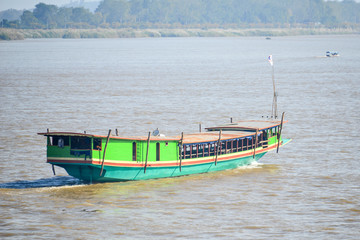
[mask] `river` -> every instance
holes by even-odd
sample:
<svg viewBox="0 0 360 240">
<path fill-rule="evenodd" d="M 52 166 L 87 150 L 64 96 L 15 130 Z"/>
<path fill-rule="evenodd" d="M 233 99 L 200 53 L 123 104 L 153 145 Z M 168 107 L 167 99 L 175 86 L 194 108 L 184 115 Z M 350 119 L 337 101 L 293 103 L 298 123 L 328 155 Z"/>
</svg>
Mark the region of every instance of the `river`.
<svg viewBox="0 0 360 240">
<path fill-rule="evenodd" d="M 316 36 L 274 37 L 270 40 L 260 37 L 232 38 L 149 38 L 127 39 L 39 39 L 0 42 L 0 154 L 0 238 L 6 239 L 213 239 L 358 239 L 360 235 L 360 163 L 359 159 L 360 85 L 360 35 L 342 36 Z M 67 175 L 65 171 L 56 167 L 56 177 L 46 162 L 46 139 L 36 134 L 47 130 L 84 132 L 106 135 L 109 129 L 118 128 L 120 135 L 144 135 L 157 128 L 166 136 L 198 131 L 200 122 L 204 128 L 233 120 L 266 118 L 271 113 L 273 89 L 272 84 L 272 69 L 266 58 L 271 54 L 274 60 L 274 73 L 278 95 L 278 108 L 288 121 L 283 130 L 283 137 L 294 139 L 291 143 L 281 148 L 278 154 L 270 152 L 257 164 L 232 170 L 167 179 L 87 185 Z M 338 51 L 341 56 L 326 58 L 325 51 Z"/>
</svg>

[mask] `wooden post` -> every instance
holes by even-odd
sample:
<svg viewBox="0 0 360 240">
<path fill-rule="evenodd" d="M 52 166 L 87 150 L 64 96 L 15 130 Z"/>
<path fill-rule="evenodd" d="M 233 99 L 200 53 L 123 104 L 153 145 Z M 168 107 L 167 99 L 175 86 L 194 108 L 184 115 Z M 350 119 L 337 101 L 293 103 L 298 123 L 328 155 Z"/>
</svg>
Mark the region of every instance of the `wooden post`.
<svg viewBox="0 0 360 240">
<path fill-rule="evenodd" d="M 278 140 L 277 138 L 278 142 L 277 148 L 277 152 L 278 154 L 280 143 L 281 133 L 283 125 L 285 111 L 284 113 L 283 111 L 282 116 L 282 117 L 280 126 L 278 134 Z"/>
<path fill-rule="evenodd" d="M 103 171 L 105 157 L 106 151 L 110 136 L 111 132 L 111 129 L 109 129 L 109 130 L 106 143 L 104 150 L 102 163 L 101 167 L 100 176 L 102 175 Z"/>
<path fill-rule="evenodd" d="M 216 151 L 215 166 L 217 165 L 217 161 L 219 153 L 219 149 L 221 142 L 221 136 L 222 130 L 220 129 L 218 142 Z"/>
<path fill-rule="evenodd" d="M 149 149 L 150 139 L 151 132 L 149 132 L 148 135 L 147 144 L 146 159 L 144 169 L 144 175 L 146 172 L 146 170 L 148 158 Z"/>
<path fill-rule="evenodd" d="M 52 170 L 54 175 L 56 175 L 55 171 L 54 164 L 52 164 Z"/>
<path fill-rule="evenodd" d="M 179 168 L 181 173 L 182 167 L 182 156 L 183 142 L 183 131 L 181 134 L 181 138 L 179 144 L 179 153 L 180 161 L 180 165 Z"/>
<path fill-rule="evenodd" d="M 255 158 L 256 151 L 258 139 L 258 131 L 260 130 L 256 129 L 256 134 L 255 138 L 254 149 L 253 158 Z"/>
</svg>

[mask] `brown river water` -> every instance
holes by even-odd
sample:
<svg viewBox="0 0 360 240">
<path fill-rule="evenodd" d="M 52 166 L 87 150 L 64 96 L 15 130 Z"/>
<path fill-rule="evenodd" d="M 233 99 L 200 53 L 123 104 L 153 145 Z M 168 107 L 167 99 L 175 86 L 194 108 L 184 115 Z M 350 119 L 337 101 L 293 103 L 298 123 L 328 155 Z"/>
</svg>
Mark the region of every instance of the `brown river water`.
<svg viewBox="0 0 360 240">
<path fill-rule="evenodd" d="M 352 36 L 327 36 L 275 37 L 268 41 L 264 37 L 244 38 L 78 39 L 74 40 L 46 39 L 0 42 L 0 231 L 0 239 L 248 239 L 360 239 L 360 144 L 359 135 L 360 109 L 360 35 Z M 264 156 L 258 164 L 227 171 L 164 179 L 87 185 L 67 175 L 65 171 L 56 167 L 56 177 L 46 162 L 46 140 L 37 134 L 48 128 L 52 131 L 76 131 L 106 135 L 109 129 L 118 128 L 120 135 L 144 135 L 157 128 L 166 136 L 199 131 L 199 122 L 205 127 L 242 119 L 260 119 L 271 114 L 272 92 L 271 65 L 266 61 L 269 54 L 273 54 L 279 112 L 286 112 L 285 119 L 289 121 L 283 129 L 283 137 L 294 139 L 277 153 L 271 152 Z M 339 51 L 340 57 L 325 58 L 325 51 Z"/>
</svg>

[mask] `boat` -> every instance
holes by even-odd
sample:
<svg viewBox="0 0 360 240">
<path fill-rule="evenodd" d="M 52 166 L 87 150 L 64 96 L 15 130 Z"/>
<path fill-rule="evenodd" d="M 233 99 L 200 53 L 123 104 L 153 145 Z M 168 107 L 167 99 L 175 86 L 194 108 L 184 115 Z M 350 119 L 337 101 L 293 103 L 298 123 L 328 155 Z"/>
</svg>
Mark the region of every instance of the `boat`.
<svg viewBox="0 0 360 240">
<path fill-rule="evenodd" d="M 338 52 L 333 52 L 327 51 L 326 53 L 326 57 L 335 57 L 340 56 Z"/>
<path fill-rule="evenodd" d="M 198 133 L 191 133 L 168 137 L 156 130 L 146 136 L 118 136 L 118 130 L 113 136 L 110 129 L 107 135 L 98 135 L 85 133 L 55 132 L 47 131 L 39 134 L 47 137 L 47 163 L 51 164 L 55 175 L 55 166 L 64 168 L 69 175 L 87 182 L 109 182 L 139 180 L 173 177 L 232 169 L 251 164 L 257 161 L 268 152 L 274 150 L 279 151 L 279 147 L 284 145 L 291 141 L 282 137 L 283 125 L 288 121 L 284 121 L 284 113 L 282 113 L 281 121 L 277 119 L 277 95 L 275 87 L 273 59 L 271 55 L 267 58 L 272 67 L 273 95 L 272 113 L 270 119 L 252 120 L 232 122 L 213 127 L 205 128 L 206 132 L 201 132 L 201 125 Z"/>
<path fill-rule="evenodd" d="M 256 162 L 268 152 L 272 150 L 279 151 L 279 147 L 288 143 L 291 139 L 283 139 L 282 131 L 284 123 L 284 113 L 281 120 L 255 120 L 235 122 L 207 128 L 204 132 L 186 134 L 182 133 L 178 136 L 166 137 L 157 130 L 144 136 L 126 137 L 111 134 L 111 129 L 107 135 L 97 135 L 85 133 L 57 132 L 47 131 L 39 134 L 47 137 L 47 162 L 53 166 L 53 172 L 55 166 L 64 168 L 69 175 L 87 182 L 109 182 L 139 180 L 173 177 L 232 169 Z"/>
</svg>

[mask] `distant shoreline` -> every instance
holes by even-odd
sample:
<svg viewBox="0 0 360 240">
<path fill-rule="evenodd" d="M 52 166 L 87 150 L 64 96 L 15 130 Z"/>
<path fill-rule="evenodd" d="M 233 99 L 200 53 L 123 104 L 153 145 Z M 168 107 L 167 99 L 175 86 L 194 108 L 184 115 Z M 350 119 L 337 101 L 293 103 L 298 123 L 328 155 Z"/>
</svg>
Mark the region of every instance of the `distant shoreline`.
<svg viewBox="0 0 360 240">
<path fill-rule="evenodd" d="M 333 35 L 356 34 L 360 34 L 360 29 L 348 29 L 338 28 L 334 29 L 322 28 L 262 28 L 240 29 L 222 29 L 218 28 L 214 29 L 134 29 L 130 28 L 118 29 L 106 29 L 102 28 L 94 29 L 18 29 L 0 28 L 0 40 L 18 40 L 44 38 L 68 38 L 72 39 L 89 38 L 140 38 L 181 37 L 238 37 L 261 36 L 267 37 L 284 36 L 317 35 Z"/>
</svg>

